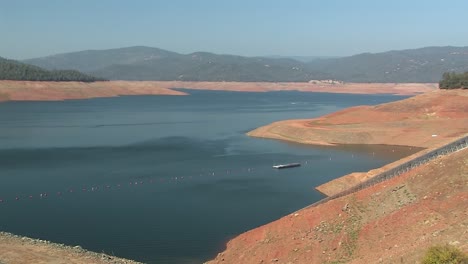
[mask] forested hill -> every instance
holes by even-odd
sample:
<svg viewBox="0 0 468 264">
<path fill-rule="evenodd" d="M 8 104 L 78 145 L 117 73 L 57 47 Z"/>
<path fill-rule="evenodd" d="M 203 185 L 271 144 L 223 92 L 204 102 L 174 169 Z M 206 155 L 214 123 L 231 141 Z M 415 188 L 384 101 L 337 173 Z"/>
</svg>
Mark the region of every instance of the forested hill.
<svg viewBox="0 0 468 264">
<path fill-rule="evenodd" d="M 317 77 L 328 78 L 326 74 L 310 71 L 305 63 L 290 59 L 283 58 L 279 59 L 258 57 L 248 57 L 228 55 L 221 55 L 205 52 L 197 52 L 185 55 L 156 48 L 137 46 L 125 48 L 105 50 L 92 50 L 61 54 L 41 58 L 26 60 L 24 62 L 50 69 L 73 69 L 114 80 L 170 80 L 193 81 L 235 81 L 296 82 L 305 82 Z"/>
<path fill-rule="evenodd" d="M 104 79 L 91 76 L 80 72 L 75 70 L 55 70 L 51 71 L 43 69 L 39 67 L 18 62 L 19 61 L 10 60 L 0 57 L 0 80 L 14 80 L 37 81 L 70 81 L 89 82 L 100 81 L 104 80 Z"/>
<path fill-rule="evenodd" d="M 427 82 L 435 83 L 439 81 L 444 72 L 463 72 L 468 71 L 468 47 L 452 47 L 429 47 L 416 49 L 393 51 L 372 54 L 368 53 L 347 57 L 317 61 L 313 61 L 309 64 L 312 70 L 320 70 L 330 75 L 335 79 L 351 82 Z"/>
<path fill-rule="evenodd" d="M 105 50 L 93 50 L 68 53 L 27 60 L 25 62 L 51 70 L 58 69 L 72 69 L 113 80 L 170 80 L 193 81 L 254 81 L 277 82 L 305 82 L 311 80 L 330 79 L 353 82 L 438 82 L 444 72 L 463 72 L 468 71 L 468 47 L 429 47 L 417 49 L 394 51 L 379 53 L 367 53 L 341 58 L 317 59 L 310 62 L 305 62 L 287 58 L 248 57 L 229 55 L 222 55 L 204 52 L 197 52 L 189 54 L 181 54 L 156 48 L 138 46 L 125 48 Z"/>
</svg>

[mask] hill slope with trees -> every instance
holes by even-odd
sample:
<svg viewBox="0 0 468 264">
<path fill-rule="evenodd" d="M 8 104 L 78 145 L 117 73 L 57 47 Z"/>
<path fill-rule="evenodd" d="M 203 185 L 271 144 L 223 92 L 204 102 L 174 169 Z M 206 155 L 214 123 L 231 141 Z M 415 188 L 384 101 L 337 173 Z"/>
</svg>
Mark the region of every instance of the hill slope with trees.
<svg viewBox="0 0 468 264">
<path fill-rule="evenodd" d="M 282 58 L 247 57 L 230 55 L 221 55 L 205 52 L 197 52 L 185 55 L 156 48 L 137 46 L 125 48 L 105 50 L 92 50 L 61 54 L 41 58 L 26 60 L 24 62 L 43 67 L 50 70 L 57 69 L 73 69 L 114 80 L 155 80 L 168 81 L 172 80 L 187 81 L 235 81 L 296 82 L 304 82 L 314 78 L 328 78 L 329 76 L 318 71 L 312 73 L 306 64 L 292 59 Z"/>
<path fill-rule="evenodd" d="M 57 70 L 49 71 L 41 68 L 37 66 L 30 65 L 12 60 L 5 59 L 0 57 L 0 80 L 11 80 L 34 81 L 70 81 L 89 82 L 100 81 L 104 80 L 104 79 L 91 76 L 80 72 L 75 70 Z"/>
<path fill-rule="evenodd" d="M 434 83 L 439 81 L 444 72 L 463 72 L 468 71 L 468 47 L 449 47 L 428 47 L 417 49 L 402 50 L 371 54 L 372 53 L 366 53 L 348 57 L 318 61 L 314 61 L 309 64 L 311 70 L 319 69 L 334 77 L 332 78 L 349 82 L 429 82 Z"/>
<path fill-rule="evenodd" d="M 458 73 L 451 72 L 447 72 L 443 74 L 443 78 L 442 79 L 439 83 L 439 88 L 442 89 L 457 89 L 461 88 L 464 89 L 468 89 L 468 72 L 458 74 Z"/>
<path fill-rule="evenodd" d="M 374 82 L 395 83 L 412 82 L 433 83 L 438 82 L 444 72 L 463 72 L 468 71 L 468 47 L 429 47 L 417 49 L 394 51 L 379 53 L 367 53 L 341 58 L 318 59 L 308 62 L 285 58 L 250 57 L 227 55 L 222 55 L 204 52 L 197 52 L 189 54 L 181 54 L 156 48 L 138 46 L 125 48 L 105 50 L 92 50 L 61 54 L 40 58 L 25 60 L 24 62 L 43 67 L 50 70 L 61 69 L 72 69 L 113 80 L 157 80 L 166 81 L 170 80 L 189 81 L 237 81 L 244 82 L 248 81 L 279 82 L 303 82 L 314 80 L 334 79 L 349 82 Z"/>
</svg>

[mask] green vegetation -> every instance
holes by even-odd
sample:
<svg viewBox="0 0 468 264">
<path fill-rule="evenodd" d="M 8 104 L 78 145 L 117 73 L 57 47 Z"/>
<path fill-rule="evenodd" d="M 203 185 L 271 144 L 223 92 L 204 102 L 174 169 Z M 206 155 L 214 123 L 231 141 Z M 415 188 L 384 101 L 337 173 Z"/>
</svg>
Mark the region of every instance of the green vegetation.
<svg viewBox="0 0 468 264">
<path fill-rule="evenodd" d="M 461 88 L 464 89 L 468 89 L 468 72 L 463 73 L 447 72 L 443 74 L 443 78 L 442 79 L 439 83 L 439 88 L 442 89 L 457 89 Z"/>
<path fill-rule="evenodd" d="M 434 246 L 429 249 L 424 257 L 422 261 L 423 264 L 438 264 L 442 263 L 447 264 L 468 264 L 468 255 L 464 253 L 458 249 L 452 246 L 447 245 L 443 246 Z"/>
<path fill-rule="evenodd" d="M 328 76 L 317 72 L 313 73 L 308 69 L 306 64 L 292 59 L 280 58 L 247 57 L 228 55 L 221 55 L 205 52 L 197 52 L 186 55 L 155 48 L 137 46 L 119 49 L 84 51 L 63 54 L 27 60 L 24 62 L 48 69 L 73 69 L 99 76 L 112 80 L 149 80 L 170 81 L 174 80 L 187 81 L 221 81 L 284 82 L 305 82 L 315 78 L 327 78 Z"/>
<path fill-rule="evenodd" d="M 92 50 L 61 54 L 40 58 L 25 60 L 25 63 L 32 64 L 49 70 L 60 69 L 72 69 L 113 80 L 158 80 L 165 81 L 170 80 L 193 81 L 254 81 L 277 82 L 306 82 L 312 80 L 334 79 L 349 82 L 382 82 L 389 83 L 412 82 L 438 82 L 442 74 L 448 71 L 463 72 L 468 71 L 468 47 L 430 47 L 418 49 L 394 51 L 373 54 L 369 53 L 359 54 L 354 56 L 338 58 L 317 59 L 307 62 L 284 58 L 248 57 L 216 54 L 204 52 L 197 52 L 189 54 L 181 54 L 156 48 L 138 46 L 125 48 L 104 50 Z"/>
<path fill-rule="evenodd" d="M 39 67 L 26 64 L 11 60 L 0 58 L 0 80 L 13 80 L 36 81 L 71 81 L 88 82 L 101 81 L 105 79 L 103 79 L 84 74 L 75 70 L 57 70 L 51 71 L 45 70 Z"/>
</svg>

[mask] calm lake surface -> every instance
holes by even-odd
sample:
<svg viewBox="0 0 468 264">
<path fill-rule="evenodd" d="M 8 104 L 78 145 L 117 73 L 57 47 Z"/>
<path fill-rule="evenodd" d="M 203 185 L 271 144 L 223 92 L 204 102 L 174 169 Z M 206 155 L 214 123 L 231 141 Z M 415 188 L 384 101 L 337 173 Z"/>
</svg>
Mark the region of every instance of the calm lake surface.
<svg viewBox="0 0 468 264">
<path fill-rule="evenodd" d="M 226 241 L 236 235 L 274 220 L 323 198 L 313 187 L 353 171 L 363 171 L 378 167 L 415 152 L 407 148 L 375 147 L 330 148 L 307 146 L 244 136 L 247 131 L 278 120 L 315 117 L 347 107 L 365 104 L 369 105 L 398 100 L 405 97 L 389 95 L 356 95 L 290 92 L 246 93 L 184 90 L 191 96 L 138 96 L 57 102 L 7 102 L 0 105 L 0 230 L 70 245 L 80 245 L 84 248 L 150 263 L 202 263 L 224 248 Z M 274 171 L 272 164 L 300 162 L 302 167 Z"/>
</svg>

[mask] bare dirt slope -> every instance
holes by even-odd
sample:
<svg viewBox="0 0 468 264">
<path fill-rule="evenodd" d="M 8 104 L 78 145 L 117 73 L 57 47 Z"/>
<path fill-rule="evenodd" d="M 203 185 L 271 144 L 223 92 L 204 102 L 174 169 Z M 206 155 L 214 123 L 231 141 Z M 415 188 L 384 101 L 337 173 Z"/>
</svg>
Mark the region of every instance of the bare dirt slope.
<svg viewBox="0 0 468 264">
<path fill-rule="evenodd" d="M 439 90 L 426 93 L 403 100 L 375 106 L 360 106 L 346 109 L 319 118 L 302 120 L 291 120 L 281 121 L 253 130 L 247 134 L 251 136 L 277 139 L 309 144 L 327 145 L 332 144 L 374 144 L 399 145 L 421 147 L 431 147 L 447 140 L 454 139 L 468 131 L 468 90 L 464 90 Z"/>
<path fill-rule="evenodd" d="M 422 157 L 433 150 L 437 148 L 442 147 L 453 142 L 453 140 L 440 140 L 433 144 L 430 148 L 420 150 L 413 154 L 385 165 L 379 168 L 373 169 L 369 171 L 365 172 L 354 172 L 332 180 L 316 187 L 315 189 L 328 196 L 332 196 L 346 190 L 374 177 L 380 173 L 396 168 L 401 165 L 412 160 Z M 464 135 L 464 136 L 468 136 L 468 133 Z M 392 148 L 396 148 L 393 145 Z"/>
<path fill-rule="evenodd" d="M 3 264 L 84 264 L 138 264 L 139 262 L 129 260 L 115 257 L 104 254 L 100 254 L 87 251 L 78 246 L 72 247 L 52 243 L 45 241 L 16 236 L 8 233 L 0 232 L 0 263 Z"/>
<path fill-rule="evenodd" d="M 216 90 L 250 92 L 262 92 L 273 91 L 294 90 L 312 92 L 349 93 L 380 94 L 380 93 L 395 94 L 415 94 L 430 91 L 437 88 L 437 84 L 421 84 L 417 83 L 395 84 L 364 83 L 366 84 L 352 83 L 337 84 L 315 83 L 276 83 L 246 82 L 187 82 L 169 81 L 165 82 L 159 81 L 116 81 L 87 83 L 75 82 L 43 82 L 21 81 L 0 81 L 0 101 L 19 100 L 53 101 L 71 99 L 83 99 L 101 97 L 112 97 L 122 95 L 185 95 L 185 93 L 172 89 L 175 88 L 183 88 L 205 90 Z"/>
<path fill-rule="evenodd" d="M 468 148 L 464 150 L 441 157 L 391 180 L 350 195 L 313 207 L 307 208 L 245 233 L 228 242 L 226 250 L 208 263 L 393 263 L 418 263 L 429 246 L 437 244 L 451 244 L 468 253 Z"/>
<path fill-rule="evenodd" d="M 0 81 L 0 101 L 9 101 L 13 100 L 22 101 L 56 101 L 70 99 L 83 99 L 103 97 L 112 97 L 122 95 L 186 95 L 184 93 L 159 86 L 151 82 L 129 82 L 123 81 L 101 82 L 84 83 L 80 82 L 44 82 L 22 81 Z"/>
</svg>

